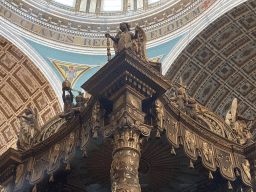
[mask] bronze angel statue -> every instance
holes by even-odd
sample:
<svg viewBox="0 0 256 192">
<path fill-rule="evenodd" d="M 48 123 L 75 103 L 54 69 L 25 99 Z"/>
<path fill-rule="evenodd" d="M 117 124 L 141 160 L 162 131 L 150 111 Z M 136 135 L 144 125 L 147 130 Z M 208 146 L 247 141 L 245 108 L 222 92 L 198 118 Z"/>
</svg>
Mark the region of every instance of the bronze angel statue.
<svg viewBox="0 0 256 192">
<path fill-rule="evenodd" d="M 129 49 L 135 52 L 137 55 L 138 56 L 145 61 L 148 62 L 148 60 L 146 52 L 146 44 L 147 40 L 146 35 L 142 28 L 138 26 L 137 25 L 135 29 L 135 33 L 134 35 L 131 31 L 130 33 L 130 27 L 128 23 L 121 23 L 120 26 L 120 30 L 116 35 L 115 37 L 112 36 L 108 33 L 107 32 L 105 36 L 108 38 L 108 37 L 112 39 L 114 43 L 113 48 L 114 46 L 115 54 L 117 54 L 118 53 L 125 48 Z"/>
<path fill-rule="evenodd" d="M 31 109 L 26 109 L 25 111 L 25 115 L 19 115 L 18 118 L 20 118 L 20 126 L 21 124 L 19 136 L 17 143 L 17 147 L 20 149 L 25 150 L 30 148 L 32 144 L 36 142 L 34 139 L 36 135 L 38 135 L 40 132 L 38 121 L 37 115 L 38 117 L 38 112 L 36 108 L 35 108 L 33 112 Z"/>
<path fill-rule="evenodd" d="M 252 123 L 247 127 L 246 122 L 249 121 L 254 121 L 254 119 L 248 119 L 239 114 L 237 103 L 237 99 L 235 98 L 232 103 L 231 109 L 228 111 L 226 117 L 225 122 L 233 128 L 233 130 L 237 137 L 237 141 L 241 144 L 244 144 L 250 140 L 252 135 L 250 131 L 250 130 Z"/>
</svg>

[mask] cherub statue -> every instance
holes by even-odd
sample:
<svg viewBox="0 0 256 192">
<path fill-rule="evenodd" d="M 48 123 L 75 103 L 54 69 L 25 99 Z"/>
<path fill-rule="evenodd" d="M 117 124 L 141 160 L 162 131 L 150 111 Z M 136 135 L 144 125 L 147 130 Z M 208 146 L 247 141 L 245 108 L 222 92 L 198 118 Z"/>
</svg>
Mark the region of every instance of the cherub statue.
<svg viewBox="0 0 256 192">
<path fill-rule="evenodd" d="M 37 115 L 38 113 L 36 108 L 34 109 L 34 113 L 31 109 L 27 108 L 26 110 L 25 108 L 25 116 L 22 115 L 16 116 L 21 119 L 20 122 L 21 122 L 20 124 L 21 126 L 19 136 L 17 143 L 17 147 L 20 149 L 25 150 L 31 147 L 32 143 L 36 141 L 33 140 L 35 135 L 36 135 L 40 132 L 37 119 Z"/>
<path fill-rule="evenodd" d="M 65 92 L 67 90 L 63 90 L 63 94 L 62 97 L 64 104 L 64 113 L 66 113 L 70 111 L 72 107 L 73 108 L 74 106 L 73 101 L 74 97 L 72 92 L 70 88 L 69 91 L 68 89 L 69 95 L 66 95 Z"/>
<path fill-rule="evenodd" d="M 199 104 L 197 104 L 195 99 L 194 98 L 190 98 L 186 101 L 188 102 L 184 105 L 187 107 L 186 111 L 187 115 L 190 115 L 190 117 L 197 121 L 201 123 L 201 121 L 200 121 L 198 116 L 199 114 L 203 114 L 202 110 Z"/>
<path fill-rule="evenodd" d="M 237 100 L 236 98 L 235 98 L 232 103 L 231 109 L 228 111 L 226 117 L 225 122 L 232 127 L 234 132 L 237 136 L 237 140 L 240 144 L 244 144 L 250 140 L 252 136 L 251 132 L 250 131 L 250 126 L 248 127 L 247 128 L 246 121 L 254 121 L 254 119 L 248 119 L 244 117 L 238 113 Z"/>
<path fill-rule="evenodd" d="M 115 37 L 112 36 L 108 33 L 105 34 L 106 37 L 109 38 L 108 37 L 112 39 L 114 43 L 113 48 L 114 46 L 115 54 L 117 54 L 118 53 L 125 48 L 129 49 L 133 51 L 142 59 L 147 62 L 148 62 L 148 59 L 146 53 L 146 44 L 147 38 L 146 40 L 146 35 L 142 28 L 138 26 L 136 26 L 135 31 L 135 36 L 134 34 L 130 32 L 130 27 L 128 23 L 121 23 L 120 26 L 120 30 Z"/>
<path fill-rule="evenodd" d="M 183 111 L 184 112 L 186 111 L 185 104 L 187 101 L 188 96 L 186 94 L 186 90 L 185 92 L 186 86 L 183 85 L 182 78 L 180 78 L 180 83 L 177 83 L 181 85 L 180 86 L 174 93 L 174 96 L 171 98 L 170 99 L 176 102 L 177 105 L 179 109 Z"/>
<path fill-rule="evenodd" d="M 85 103 L 89 100 L 84 97 L 82 92 L 78 91 L 79 95 L 75 97 L 76 103 L 76 105 L 74 105 L 72 101 L 73 106 L 72 104 L 71 106 L 72 106 L 64 115 L 60 115 L 61 119 L 62 118 L 72 119 L 76 115 L 81 112 L 85 107 Z M 72 99 L 73 100 L 73 96 L 74 97 L 71 91 L 70 90 L 70 95 L 72 95 Z M 66 98 L 68 96 L 67 94 Z M 65 109 L 65 106 L 64 107 Z"/>
</svg>

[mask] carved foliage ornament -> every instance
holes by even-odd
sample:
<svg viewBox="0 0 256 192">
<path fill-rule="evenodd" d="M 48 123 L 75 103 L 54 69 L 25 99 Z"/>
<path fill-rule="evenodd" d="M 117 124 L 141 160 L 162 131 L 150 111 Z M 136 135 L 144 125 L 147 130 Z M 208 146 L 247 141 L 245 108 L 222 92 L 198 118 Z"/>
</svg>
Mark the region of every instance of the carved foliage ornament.
<svg viewBox="0 0 256 192">
<path fill-rule="evenodd" d="M 144 115 L 137 113 L 137 118 L 134 114 L 135 114 L 134 111 L 137 111 L 130 108 L 127 109 L 129 110 L 121 109 L 121 110 L 116 112 L 116 114 L 112 115 L 111 119 L 112 123 L 112 124 L 107 127 L 106 128 L 103 133 L 104 135 L 104 137 L 108 137 L 116 130 L 124 127 L 128 127 L 131 129 L 139 130 L 143 136 L 149 136 L 150 134 L 151 129 L 144 124 L 143 124 L 141 119 L 139 119 L 142 116 Z"/>
</svg>

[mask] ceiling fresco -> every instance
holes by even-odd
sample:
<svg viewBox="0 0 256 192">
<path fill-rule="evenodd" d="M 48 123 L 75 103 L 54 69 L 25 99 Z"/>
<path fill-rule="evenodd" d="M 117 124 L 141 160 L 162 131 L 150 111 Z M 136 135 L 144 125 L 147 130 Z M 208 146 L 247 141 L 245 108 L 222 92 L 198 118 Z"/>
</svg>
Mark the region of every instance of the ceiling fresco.
<svg viewBox="0 0 256 192">
<path fill-rule="evenodd" d="M 37 67 L 30 59 L 13 44 L 1 36 L 0 37 L 0 154 L 1 154 L 16 142 L 18 132 L 19 132 L 20 123 L 17 117 L 19 115 L 23 115 L 25 108 L 38 109 L 39 122 L 41 125 L 60 112 L 62 108 L 56 94 L 42 72 Z"/>
<path fill-rule="evenodd" d="M 233 9 L 218 19 L 201 32 L 181 53 L 171 66 L 165 76 L 174 81 L 179 82 L 180 76 L 183 80 L 183 83 L 188 86 L 186 92 L 200 103 L 224 118 L 231 105 L 232 99 L 238 98 L 240 113 L 249 118 L 254 118 L 256 114 L 256 90 L 255 86 L 256 78 L 256 66 L 255 62 L 256 52 L 255 46 L 256 32 L 256 1 L 248 1 Z"/>
</svg>

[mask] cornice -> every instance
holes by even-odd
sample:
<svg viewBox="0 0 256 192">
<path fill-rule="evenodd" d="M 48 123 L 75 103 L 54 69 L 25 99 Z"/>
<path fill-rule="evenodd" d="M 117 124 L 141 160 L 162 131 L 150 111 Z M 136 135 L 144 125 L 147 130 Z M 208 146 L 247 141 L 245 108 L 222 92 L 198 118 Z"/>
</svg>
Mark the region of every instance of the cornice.
<svg viewBox="0 0 256 192">
<path fill-rule="evenodd" d="M 114 22 L 104 19 L 101 23 L 97 23 L 88 17 L 88 18 L 91 23 L 85 23 L 86 18 L 82 16 L 82 20 L 72 19 L 68 21 L 62 21 L 62 24 L 58 25 L 58 21 L 62 19 L 57 15 L 52 15 L 56 17 L 56 22 L 50 21 L 46 18 L 43 18 L 41 13 L 50 14 L 49 10 L 40 10 L 31 12 L 21 7 L 28 7 L 23 5 L 21 6 L 2 0 L 0 2 L 4 7 L 8 7 L 8 10 L 12 12 L 22 19 L 26 20 L 25 23 L 30 22 L 41 27 L 46 30 L 52 30 L 52 33 L 55 33 L 68 35 L 72 38 L 79 38 L 74 42 L 86 40 L 83 38 L 91 38 L 92 41 L 105 39 L 104 35 L 107 30 L 114 35 L 118 26 L 122 19 L 118 18 L 118 21 Z M 158 45 L 182 34 L 186 29 L 187 23 L 197 19 L 201 14 L 206 14 L 211 7 L 215 4 L 215 0 L 212 0 L 210 6 L 199 11 L 195 10 L 202 6 L 203 0 L 199 0 L 194 3 L 187 6 L 183 5 L 184 9 L 178 9 L 174 15 L 174 13 L 164 16 L 162 15 L 163 11 L 168 13 L 169 8 L 165 10 L 164 9 L 158 13 L 153 12 L 161 16 L 153 15 L 149 17 L 139 17 L 139 20 L 131 20 L 130 15 L 128 20 L 123 20 L 130 23 L 132 30 L 137 25 L 142 26 L 146 32 L 149 40 L 147 47 L 148 48 Z M 103 42 L 98 45 L 84 44 L 81 42 L 77 44 L 72 42 L 66 41 L 68 42 L 63 41 L 59 43 L 57 39 L 53 41 L 53 38 L 39 34 L 32 30 L 27 29 L 19 24 L 19 26 L 9 18 L 1 18 L 2 22 L 8 24 L 8 27 L 25 37 L 41 44 L 51 47 L 68 51 L 98 54 L 105 54 L 106 52 L 105 47 L 107 46 Z M 187 22 L 185 18 L 189 18 L 187 14 L 192 14 L 191 19 Z M 180 24 L 178 23 L 181 18 L 185 19 Z M 152 41 L 152 40 L 161 38 L 163 40 L 157 41 Z M 84 23 L 89 28 L 84 28 Z M 77 14 L 73 14 L 74 16 L 79 18 Z M 82 27 L 78 29 L 78 25 L 82 25 Z M 168 31 L 171 26 L 172 30 Z M 166 36 L 170 36 L 166 40 Z M 72 26 L 69 25 L 70 22 Z M 157 31 L 157 34 L 154 32 Z"/>
</svg>

